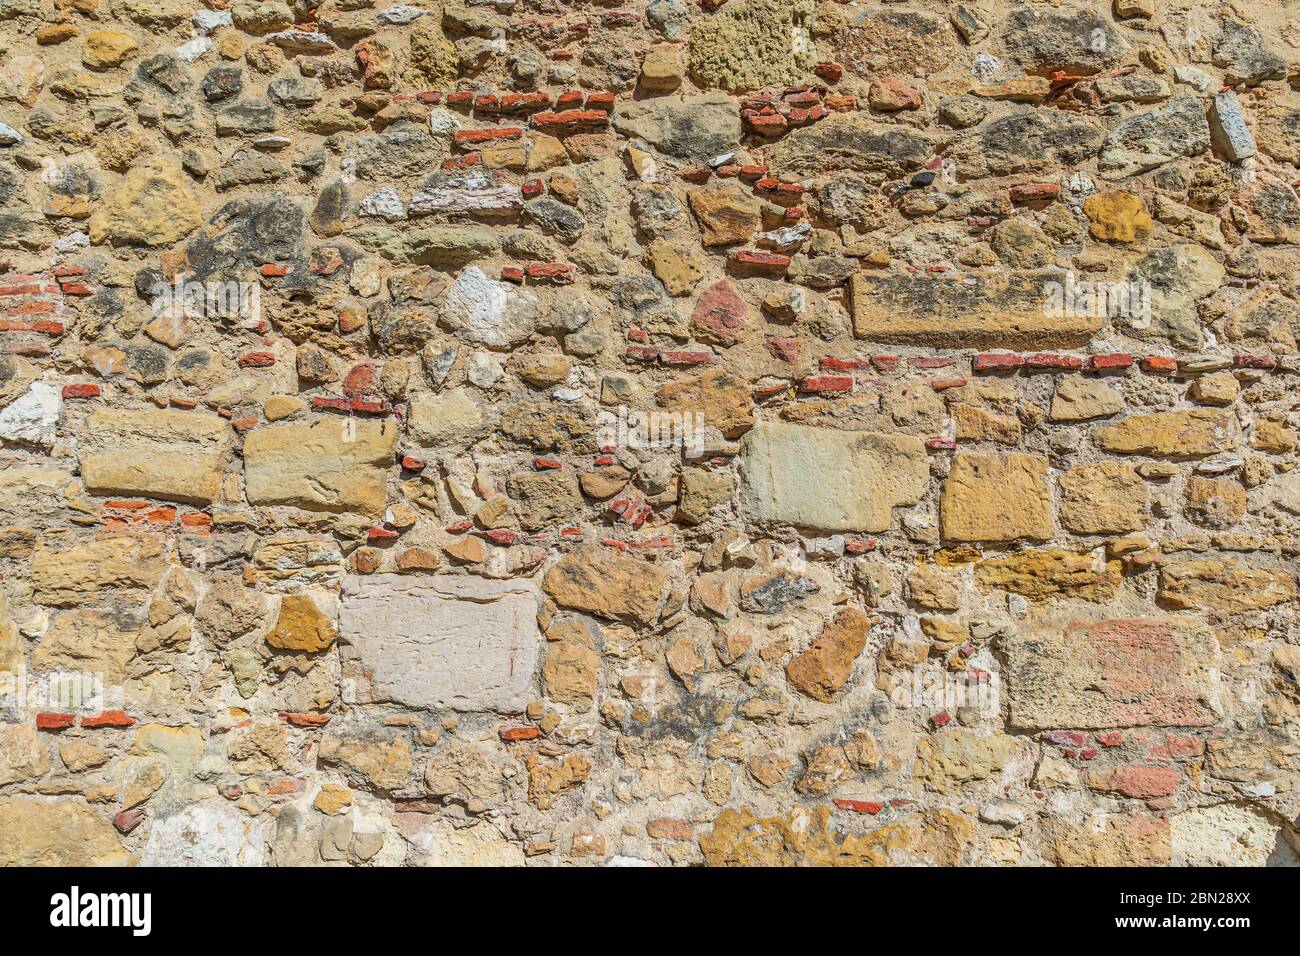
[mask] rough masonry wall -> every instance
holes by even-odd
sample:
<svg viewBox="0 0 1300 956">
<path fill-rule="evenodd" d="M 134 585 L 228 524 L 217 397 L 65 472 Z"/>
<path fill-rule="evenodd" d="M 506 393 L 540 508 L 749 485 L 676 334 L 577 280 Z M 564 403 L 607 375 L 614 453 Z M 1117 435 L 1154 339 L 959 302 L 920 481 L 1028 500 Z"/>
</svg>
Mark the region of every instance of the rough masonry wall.
<svg viewBox="0 0 1300 956">
<path fill-rule="evenodd" d="M 282 864 L 1294 864 L 1300 795 L 1300 651 L 1296 585 L 1300 353 L 1300 12 L 1272 0 L 855 3 L 806 0 L 470 0 L 382 6 L 382 0 L 0 0 L 0 830 L 0 863 Z"/>
</svg>

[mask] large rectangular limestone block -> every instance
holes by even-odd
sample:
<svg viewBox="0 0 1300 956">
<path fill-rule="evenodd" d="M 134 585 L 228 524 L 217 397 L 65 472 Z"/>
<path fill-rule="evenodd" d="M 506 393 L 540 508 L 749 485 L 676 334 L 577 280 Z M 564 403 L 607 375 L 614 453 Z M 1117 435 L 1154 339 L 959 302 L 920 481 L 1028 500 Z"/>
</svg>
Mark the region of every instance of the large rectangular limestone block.
<svg viewBox="0 0 1300 956">
<path fill-rule="evenodd" d="M 394 463 L 398 426 L 394 421 L 330 418 L 299 425 L 257 429 L 249 433 L 244 444 L 245 487 L 248 500 L 253 505 L 289 505 L 309 510 L 380 515 L 387 502 L 386 480 L 389 469 Z"/>
<path fill-rule="evenodd" d="M 923 441 L 909 435 L 826 429 L 782 423 L 762 423 L 750 431 L 743 440 L 740 461 L 740 505 L 745 519 L 758 523 L 788 524 L 816 530 L 882 532 L 890 527 L 893 507 L 915 504 L 927 493 L 929 467 Z"/>
<path fill-rule="evenodd" d="M 1012 349 L 1084 346 L 1103 326 L 1102 316 L 1053 309 L 1051 291 L 1061 278 L 1052 274 L 1025 274 L 956 278 L 855 273 L 851 285 L 854 334 L 859 338 L 881 343 L 951 348 L 1003 348 Z"/>
<path fill-rule="evenodd" d="M 1007 662 L 1004 674 L 1010 702 L 1010 725 L 1017 730 L 1074 729 L 1078 730 L 1149 726 L 1208 726 L 1217 722 L 1220 712 L 1217 663 L 1219 648 L 1212 630 L 1195 619 L 1172 616 L 1152 618 L 1038 621 L 1026 625 L 1006 644 Z"/>
<path fill-rule="evenodd" d="M 138 495 L 207 505 L 218 497 L 230 431 L 229 425 L 219 416 L 191 411 L 147 409 L 136 410 L 101 408 L 95 410 L 78 436 L 78 454 L 83 482 L 89 493 L 105 495 Z"/>
<path fill-rule="evenodd" d="M 384 574 L 344 578 L 339 620 L 339 639 L 355 649 L 358 675 L 357 698 L 358 702 L 388 702 L 416 708 L 450 708 L 462 711 L 522 712 L 535 694 L 534 686 L 541 639 L 537 624 L 538 598 L 532 585 L 525 581 L 497 581 L 454 575 L 414 576 Z"/>
</svg>

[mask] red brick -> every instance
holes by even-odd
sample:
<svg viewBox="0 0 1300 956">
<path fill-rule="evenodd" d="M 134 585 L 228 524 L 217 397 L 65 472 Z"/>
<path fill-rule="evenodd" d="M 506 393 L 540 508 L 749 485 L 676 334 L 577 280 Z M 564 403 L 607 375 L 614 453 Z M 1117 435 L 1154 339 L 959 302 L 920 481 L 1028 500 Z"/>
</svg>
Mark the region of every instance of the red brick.
<svg viewBox="0 0 1300 956">
<path fill-rule="evenodd" d="M 534 726 L 500 727 L 499 734 L 501 740 L 507 742 L 519 742 L 539 739 L 542 735 L 541 729 Z"/>
<path fill-rule="evenodd" d="M 121 710 L 103 711 L 99 714 L 81 717 L 80 726 L 85 729 L 99 729 L 103 728 L 118 729 L 132 727 L 136 721 Z"/>
<path fill-rule="evenodd" d="M 972 360 L 972 371 L 995 371 L 1019 368 L 1025 363 L 1021 355 L 1013 353 L 981 353 Z"/>
<path fill-rule="evenodd" d="M 35 715 L 35 725 L 38 730 L 59 731 L 72 727 L 76 721 L 76 715 L 69 713 L 42 712 Z"/>
</svg>

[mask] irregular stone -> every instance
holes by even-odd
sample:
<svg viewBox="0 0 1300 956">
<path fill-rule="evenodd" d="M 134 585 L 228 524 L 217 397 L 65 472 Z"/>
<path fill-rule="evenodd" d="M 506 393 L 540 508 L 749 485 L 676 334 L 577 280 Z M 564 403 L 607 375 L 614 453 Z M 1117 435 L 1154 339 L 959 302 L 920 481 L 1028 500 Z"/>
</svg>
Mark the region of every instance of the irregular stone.
<svg viewBox="0 0 1300 956">
<path fill-rule="evenodd" d="M 407 424 L 408 434 L 422 446 L 433 448 L 461 448 L 487 433 L 487 421 L 482 409 L 466 389 L 454 389 L 449 391 L 431 395 L 424 393 L 414 396 L 410 405 Z"/>
<path fill-rule="evenodd" d="M 490 279 L 476 266 L 469 266 L 462 271 L 448 290 L 439 314 L 441 323 L 463 340 L 498 348 L 510 348 L 527 340 L 532 333 L 538 319 L 539 303 L 535 296 L 512 285 Z"/>
<path fill-rule="evenodd" d="M 703 231 L 703 243 L 707 248 L 748 242 L 760 222 L 759 204 L 743 191 L 733 186 L 712 186 L 704 189 L 692 190 L 689 195 L 690 206 Z"/>
<path fill-rule="evenodd" d="M 1059 549 L 1038 549 L 980 561 L 975 566 L 975 581 L 983 589 L 999 589 L 1021 595 L 1035 601 L 1047 601 L 1065 597 L 1101 602 L 1112 600 L 1122 582 L 1121 563 L 1117 561 L 1106 561 L 1098 555 Z"/>
<path fill-rule="evenodd" d="M 62 548 L 49 547 L 43 540 L 31 558 L 31 575 L 34 597 L 39 603 L 57 606 L 77 605 L 111 596 L 120 599 L 121 593 L 153 588 L 161 579 L 167 567 L 161 543 L 155 536 L 137 535 L 114 535 Z"/>
<path fill-rule="evenodd" d="M 1116 534 L 1143 529 L 1149 519 L 1149 498 L 1145 483 L 1130 464 L 1111 461 L 1071 468 L 1060 476 L 1059 516 L 1063 527 L 1078 534 Z"/>
<path fill-rule="evenodd" d="M 1032 7 L 1015 7 L 1007 17 L 1003 29 L 1005 41 L 1016 59 L 1028 72 L 1047 76 L 1057 71 L 1064 71 L 1069 74 L 1093 74 L 1113 67 L 1124 61 L 1130 48 L 1129 43 L 1108 17 L 1103 17 L 1093 10 L 1082 6 L 1067 6 L 1048 10 Z"/>
<path fill-rule="evenodd" d="M 824 627 L 820 636 L 805 650 L 793 658 L 786 667 L 786 676 L 790 683 L 809 697 L 828 704 L 851 676 L 858 656 L 865 647 L 871 621 L 864 613 L 852 608 L 843 608 Z"/>
<path fill-rule="evenodd" d="M 527 581 L 489 581 L 474 577 L 439 575 L 410 576 L 385 574 L 344 578 L 338 628 L 339 638 L 355 651 L 364 677 L 358 678 L 358 699 L 366 702 L 395 703 L 410 707 L 519 713 L 533 697 L 540 639 L 537 627 L 537 596 Z"/>
<path fill-rule="evenodd" d="M 1049 411 L 1049 420 L 1061 422 L 1083 421 L 1117 414 L 1125 409 L 1124 396 L 1102 380 L 1078 376 L 1063 376 L 1057 380 Z"/>
<path fill-rule="evenodd" d="M 203 222 L 197 200 L 180 166 L 158 159 L 132 168 L 89 219 L 89 233 L 92 243 L 98 244 L 158 246 L 170 245 L 185 237 Z"/>
<path fill-rule="evenodd" d="M 773 174 L 795 180 L 833 172 L 854 172 L 864 174 L 869 182 L 875 183 L 921 169 L 936 151 L 937 140 L 930 134 L 871 119 L 868 113 L 835 113 L 819 123 L 792 131 L 771 148 L 767 164 Z"/>
<path fill-rule="evenodd" d="M 1108 452 L 1180 459 L 1203 457 L 1233 450 L 1239 441 L 1239 428 L 1235 417 L 1229 412 L 1213 409 L 1196 409 L 1187 411 L 1160 412 L 1129 417 L 1097 429 L 1093 434 L 1093 440 L 1100 449 Z"/>
<path fill-rule="evenodd" d="M 801 81 L 817 60 L 812 35 L 815 6 L 811 0 L 737 0 L 707 19 L 697 22 L 691 31 L 687 50 L 690 75 L 703 88 L 719 87 L 733 93 L 756 89 L 769 85 L 791 84 Z"/>
<path fill-rule="evenodd" d="M 282 598 L 276 623 L 266 637 L 267 644 L 275 649 L 313 653 L 325 650 L 334 643 L 336 632 L 334 621 L 322 613 L 310 596 L 303 594 L 290 594 Z"/>
<path fill-rule="evenodd" d="M 668 579 L 668 573 L 659 566 L 635 559 L 619 557 L 602 548 L 582 547 L 562 558 L 548 570 L 543 580 L 543 589 L 559 605 L 614 620 L 624 620 L 643 625 L 652 622 L 658 613 Z"/>
<path fill-rule="evenodd" d="M 1101 177 L 1111 180 L 1121 179 L 1157 168 L 1177 159 L 1199 155 L 1210 148 L 1210 132 L 1204 108 L 1198 98 L 1185 92 L 1173 96 L 1164 107 L 1130 117 L 1115 126 L 1107 137 L 1100 156 Z"/>
<path fill-rule="evenodd" d="M 1158 598 L 1169 606 L 1182 609 L 1213 610 L 1223 615 L 1263 609 L 1292 601 L 1298 596 L 1294 577 L 1282 570 L 1252 567 L 1236 560 L 1191 559 L 1169 563 L 1160 569 Z"/>
<path fill-rule="evenodd" d="M 1117 190 L 1112 192 L 1095 194 L 1085 199 L 1082 209 L 1090 221 L 1089 232 L 1092 237 L 1101 241 L 1130 243 L 1151 237 L 1153 227 L 1152 219 L 1140 197 L 1124 191 Z"/>
<path fill-rule="evenodd" d="M 706 93 L 694 96 L 664 97 L 621 103 L 612 118 L 613 127 L 624 136 L 643 140 L 663 154 L 681 159 L 703 161 L 738 147 L 742 135 L 741 121 L 734 100 L 722 93 Z"/>
<path fill-rule="evenodd" d="M 799 425 L 765 423 L 756 427 L 742 442 L 740 462 L 740 508 L 747 520 L 762 523 L 782 523 L 828 531 L 887 531 L 891 524 L 893 507 L 918 503 L 928 488 L 929 471 L 924 446 L 919 439 L 904 435 L 822 429 Z"/>
<path fill-rule="evenodd" d="M 1168 865 L 1171 857 L 1170 826 L 1167 819 L 1146 815 L 1121 816 L 1111 815 L 1105 818 L 1079 824 L 1066 820 L 1055 821 L 1047 827 L 1048 855 L 1058 866 L 1093 867 L 1137 866 L 1147 867 Z"/>
<path fill-rule="evenodd" d="M 951 793 L 970 783 L 981 781 L 1000 773 L 1018 753 L 1019 745 L 1015 738 L 1000 734 L 984 736 L 966 730 L 946 729 L 935 734 L 923 737 L 918 741 L 916 761 L 913 776 L 938 793 Z"/>
<path fill-rule="evenodd" d="M 148 840 L 141 855 L 141 865 L 160 867 L 254 867 L 266 863 L 265 818 L 252 818 L 226 799 L 214 798 L 185 806 L 177 812 L 157 818 L 151 827 Z"/>
<path fill-rule="evenodd" d="M 754 422 L 753 404 L 747 384 L 729 369 L 720 366 L 699 375 L 665 383 L 656 391 L 656 402 L 663 410 L 692 415 L 701 415 L 708 426 L 717 428 L 727 440 L 738 438 L 750 429 Z"/>
<path fill-rule="evenodd" d="M 41 778 L 49 769 L 50 763 L 45 744 L 34 727 L 27 724 L 0 724 L 0 786 Z"/>
</svg>

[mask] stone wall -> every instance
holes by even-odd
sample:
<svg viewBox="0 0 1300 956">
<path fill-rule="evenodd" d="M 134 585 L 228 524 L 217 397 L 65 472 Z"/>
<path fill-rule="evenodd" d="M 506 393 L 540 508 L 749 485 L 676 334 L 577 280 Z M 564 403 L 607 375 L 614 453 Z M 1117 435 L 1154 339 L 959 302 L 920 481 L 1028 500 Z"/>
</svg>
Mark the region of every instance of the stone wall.
<svg viewBox="0 0 1300 956">
<path fill-rule="evenodd" d="M 469 0 L 389 5 L 373 0 L 0 0 L 0 793 L 0 863 L 321 864 L 1294 864 L 1300 799 L 1300 636 L 1296 586 L 1300 353 L 1300 14 L 1271 0 L 850 3 L 808 0 Z"/>
</svg>

